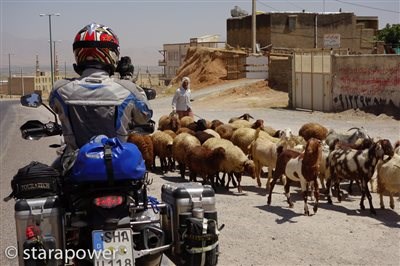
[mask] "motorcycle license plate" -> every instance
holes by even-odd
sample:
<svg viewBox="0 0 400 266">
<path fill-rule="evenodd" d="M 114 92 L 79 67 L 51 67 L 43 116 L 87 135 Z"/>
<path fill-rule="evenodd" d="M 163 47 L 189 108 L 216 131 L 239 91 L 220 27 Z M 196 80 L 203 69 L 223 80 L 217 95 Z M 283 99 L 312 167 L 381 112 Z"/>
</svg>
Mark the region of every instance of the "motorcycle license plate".
<svg viewBox="0 0 400 266">
<path fill-rule="evenodd" d="M 97 254 L 102 254 L 94 257 L 94 266 L 134 266 L 133 248 L 133 244 L 132 233 L 131 229 L 116 229 L 118 230 L 104 231 L 100 230 L 92 231 L 92 236 L 93 248 Z"/>
</svg>

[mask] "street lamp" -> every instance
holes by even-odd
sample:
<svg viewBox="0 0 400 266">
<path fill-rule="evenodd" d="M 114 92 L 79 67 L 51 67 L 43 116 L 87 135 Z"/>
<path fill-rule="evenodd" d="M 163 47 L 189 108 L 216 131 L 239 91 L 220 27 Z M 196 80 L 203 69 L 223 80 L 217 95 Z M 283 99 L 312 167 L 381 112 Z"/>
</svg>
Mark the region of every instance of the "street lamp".
<svg viewBox="0 0 400 266">
<path fill-rule="evenodd" d="M 52 42 L 52 38 L 51 21 L 51 17 L 54 16 L 60 16 L 60 13 L 52 13 L 48 14 L 40 14 L 41 18 L 43 16 L 48 16 L 49 20 L 49 25 L 50 43 L 50 54 L 51 72 L 51 86 L 53 87 L 54 82 L 53 69 L 53 57 Z"/>
</svg>

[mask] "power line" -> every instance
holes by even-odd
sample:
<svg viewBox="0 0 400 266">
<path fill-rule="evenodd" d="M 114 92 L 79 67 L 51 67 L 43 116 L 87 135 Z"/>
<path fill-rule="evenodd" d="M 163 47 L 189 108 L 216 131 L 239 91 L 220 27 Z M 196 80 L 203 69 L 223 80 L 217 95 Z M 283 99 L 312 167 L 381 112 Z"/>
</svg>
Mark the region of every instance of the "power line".
<svg viewBox="0 0 400 266">
<path fill-rule="evenodd" d="M 375 10 L 383 11 L 388 12 L 399 14 L 400 14 L 400 12 L 398 11 L 390 10 L 379 8 L 363 5 L 361 4 L 351 3 L 339 0 L 335 0 L 335 1 L 346 4 L 350 5 L 354 5 L 355 6 L 367 8 Z"/>
<path fill-rule="evenodd" d="M 305 9 L 304 8 L 298 5 L 288 1 L 286 2 L 290 4 L 293 6 L 295 6 L 295 7 L 300 9 L 301 10 Z"/>
<path fill-rule="evenodd" d="M 276 11 L 281 11 L 277 9 L 264 3 L 260 1 L 256 1 L 262 5 L 266 6 L 267 7 Z"/>
</svg>

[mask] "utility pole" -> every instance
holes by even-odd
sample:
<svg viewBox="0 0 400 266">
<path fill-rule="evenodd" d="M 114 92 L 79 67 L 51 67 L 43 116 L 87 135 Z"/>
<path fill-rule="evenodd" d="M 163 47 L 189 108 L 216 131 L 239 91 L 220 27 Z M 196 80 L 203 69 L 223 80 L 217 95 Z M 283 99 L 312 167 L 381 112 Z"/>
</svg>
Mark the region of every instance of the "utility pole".
<svg viewBox="0 0 400 266">
<path fill-rule="evenodd" d="M 53 55 L 52 42 L 52 38 L 51 21 L 51 17 L 54 16 L 60 16 L 60 14 L 58 13 L 54 13 L 52 14 L 40 14 L 40 16 L 48 16 L 49 20 L 49 26 L 50 44 L 50 54 L 51 72 L 51 87 L 53 87 L 54 82 L 54 78 L 53 61 Z"/>
<path fill-rule="evenodd" d="M 11 78 L 12 80 L 11 73 L 11 55 L 12 54 L 8 53 L 9 73 L 8 88 L 9 96 L 11 99 Z"/>
<path fill-rule="evenodd" d="M 256 0 L 252 0 L 252 51 L 254 55 L 256 52 Z"/>
<path fill-rule="evenodd" d="M 54 63 L 54 79 L 56 79 L 57 69 L 58 66 L 57 61 L 56 46 L 56 42 L 61 42 L 61 40 L 54 40 L 53 42 L 54 60 L 53 65 Z"/>
<path fill-rule="evenodd" d="M 21 78 L 21 82 L 22 92 L 22 96 L 25 95 L 24 88 L 24 82 L 23 73 L 23 69 L 22 66 L 20 70 Z"/>
</svg>

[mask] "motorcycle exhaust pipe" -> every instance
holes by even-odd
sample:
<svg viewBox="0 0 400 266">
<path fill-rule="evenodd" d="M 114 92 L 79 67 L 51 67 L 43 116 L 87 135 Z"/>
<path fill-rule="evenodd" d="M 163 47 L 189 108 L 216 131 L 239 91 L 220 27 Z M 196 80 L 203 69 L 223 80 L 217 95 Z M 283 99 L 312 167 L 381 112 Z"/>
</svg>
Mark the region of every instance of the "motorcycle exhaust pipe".
<svg viewBox="0 0 400 266">
<path fill-rule="evenodd" d="M 152 226 L 148 226 L 143 229 L 143 233 L 144 247 L 147 249 L 151 249 L 159 247 L 163 245 L 164 243 L 164 234 L 163 230 L 157 227 Z"/>
</svg>

